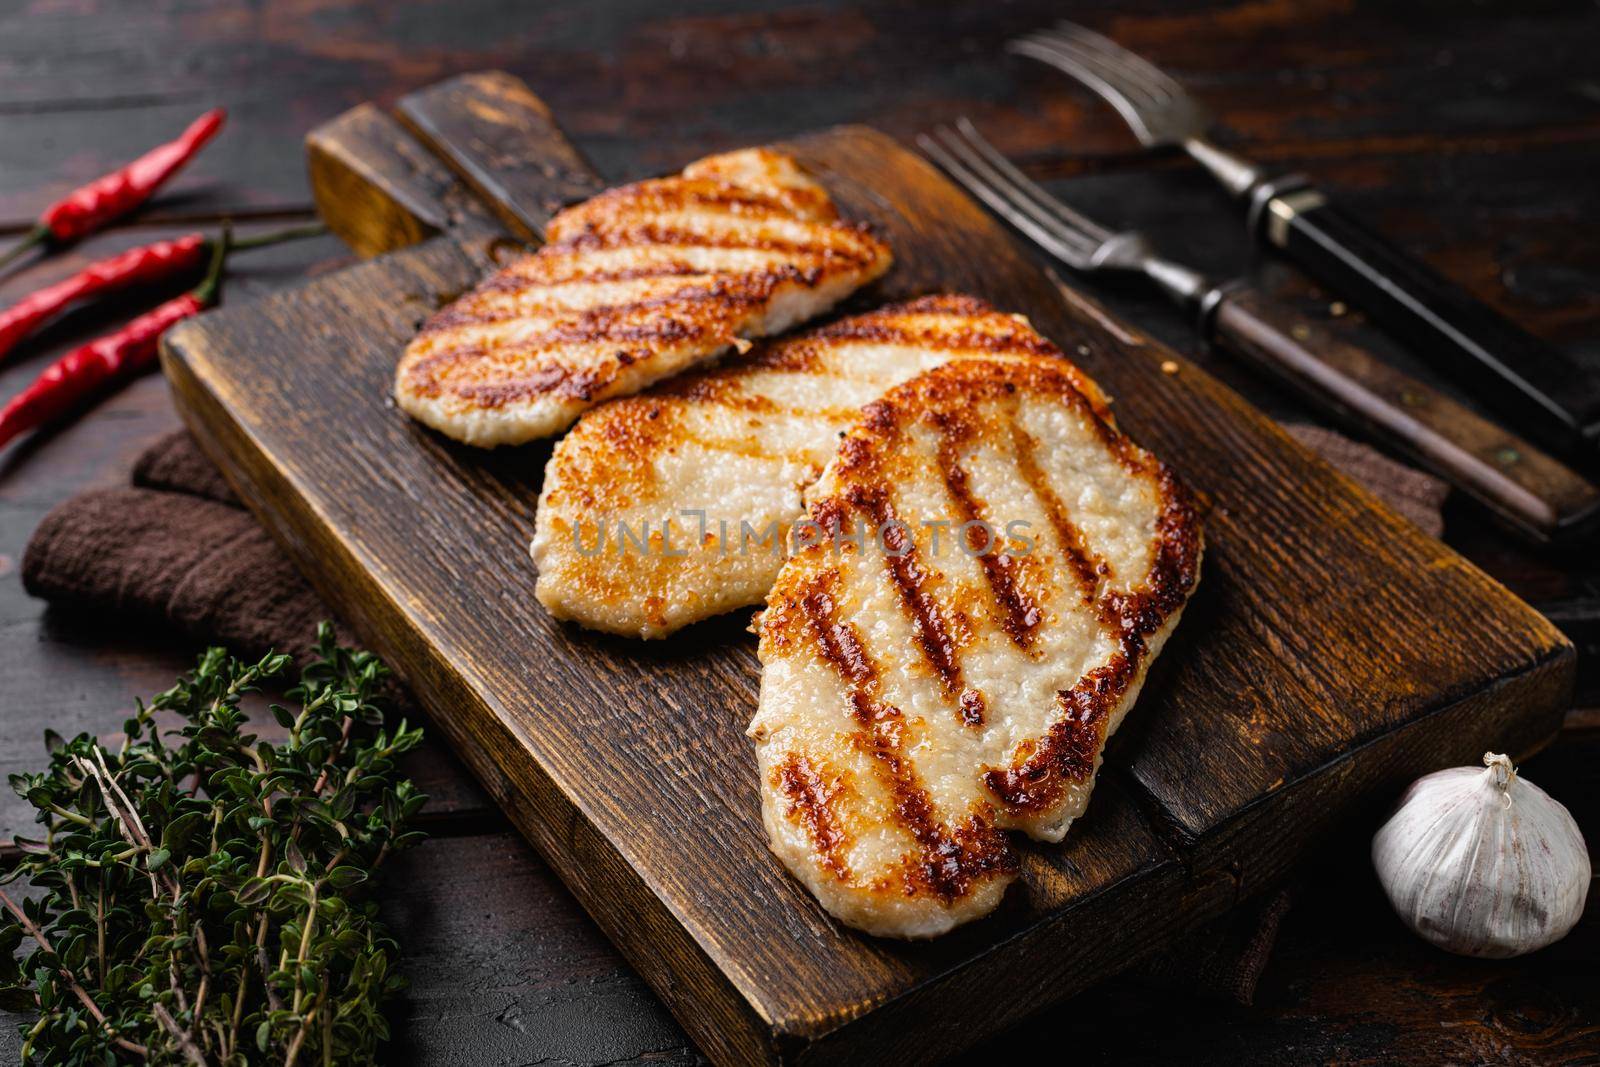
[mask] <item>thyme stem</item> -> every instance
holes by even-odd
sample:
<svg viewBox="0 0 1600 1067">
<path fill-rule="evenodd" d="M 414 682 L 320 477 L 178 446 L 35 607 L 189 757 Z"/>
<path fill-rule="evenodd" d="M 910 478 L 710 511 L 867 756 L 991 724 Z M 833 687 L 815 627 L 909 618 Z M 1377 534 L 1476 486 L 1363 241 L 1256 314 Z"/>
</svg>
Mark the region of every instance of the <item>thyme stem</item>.
<svg viewBox="0 0 1600 1067">
<path fill-rule="evenodd" d="M 289 734 L 288 742 L 263 741 L 251 732 L 240 699 L 285 672 L 287 656 L 242 663 L 213 648 L 170 690 L 136 707 L 116 742 L 85 733 L 67 742 L 53 736 L 45 770 L 12 776 L 12 787 L 34 807 L 46 840 L 7 853 L 7 879 L 29 877 L 36 891 L 23 906 L 0 891 L 0 991 L 8 1003 L 36 1005 L 40 1014 L 23 1029 L 24 1062 L 100 1063 L 130 1056 L 196 1065 L 373 1063 L 387 1029 L 382 1006 L 404 983 L 391 969 L 400 952 L 362 896 L 386 857 L 421 838 L 406 825 L 427 799 L 396 774 L 395 759 L 419 744 L 421 732 L 402 723 L 389 727 L 372 701 L 385 672 L 372 655 L 338 647 L 325 626 L 318 631 L 317 656 L 284 695 L 297 709 L 271 708 Z M 26 937 L 37 947 L 20 960 L 15 949 Z M 184 725 L 169 729 L 169 713 Z"/>
</svg>

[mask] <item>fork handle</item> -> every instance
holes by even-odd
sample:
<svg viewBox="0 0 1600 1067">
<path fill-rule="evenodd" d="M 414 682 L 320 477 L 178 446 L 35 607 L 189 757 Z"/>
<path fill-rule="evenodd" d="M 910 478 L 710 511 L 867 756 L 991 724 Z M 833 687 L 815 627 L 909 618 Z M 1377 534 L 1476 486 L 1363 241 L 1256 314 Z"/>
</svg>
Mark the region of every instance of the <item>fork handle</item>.
<svg viewBox="0 0 1600 1067">
<path fill-rule="evenodd" d="M 1587 536 L 1600 520 L 1600 490 L 1550 456 L 1428 386 L 1396 370 L 1370 352 L 1337 337 L 1290 306 L 1237 282 L 1212 291 L 1207 301 L 1209 337 L 1284 382 L 1357 431 L 1377 438 L 1475 498 L 1516 530 L 1543 544 Z"/>
<path fill-rule="evenodd" d="M 1397 249 L 1301 179 L 1261 183 L 1250 214 L 1263 237 L 1333 291 L 1345 297 L 1446 372 L 1460 377 L 1531 437 L 1589 467 L 1600 436 L 1600 377 L 1520 328 L 1413 257 Z"/>
</svg>

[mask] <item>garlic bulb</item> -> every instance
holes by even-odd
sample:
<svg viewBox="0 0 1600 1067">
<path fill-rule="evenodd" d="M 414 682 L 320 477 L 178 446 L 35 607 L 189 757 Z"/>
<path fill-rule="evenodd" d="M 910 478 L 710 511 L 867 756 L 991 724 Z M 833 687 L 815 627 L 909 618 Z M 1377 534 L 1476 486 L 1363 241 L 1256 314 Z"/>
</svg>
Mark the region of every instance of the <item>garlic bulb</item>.
<svg viewBox="0 0 1600 1067">
<path fill-rule="evenodd" d="M 1536 786 L 1519 778 L 1506 755 L 1484 754 L 1485 770 L 1467 766 L 1429 774 L 1411 785 L 1394 814 L 1373 839 L 1372 855 L 1378 876 L 1396 912 L 1415 932 L 1439 947 L 1463 955 L 1492 958 L 1512 957 L 1539 949 L 1564 937 L 1581 916 L 1592 874 L 1584 840 L 1567 809 Z"/>
</svg>

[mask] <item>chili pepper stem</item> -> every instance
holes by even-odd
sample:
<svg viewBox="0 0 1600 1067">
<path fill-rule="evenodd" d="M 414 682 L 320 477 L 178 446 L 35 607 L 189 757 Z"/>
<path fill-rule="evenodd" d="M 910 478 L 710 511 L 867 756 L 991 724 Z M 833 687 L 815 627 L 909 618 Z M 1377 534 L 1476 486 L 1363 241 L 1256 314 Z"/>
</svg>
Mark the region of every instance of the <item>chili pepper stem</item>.
<svg viewBox="0 0 1600 1067">
<path fill-rule="evenodd" d="M 214 242 L 212 254 L 206 277 L 190 294 L 201 306 L 209 306 L 216 301 L 226 259 L 228 252 L 238 246 L 234 242 L 231 227 L 224 226 L 220 238 Z"/>
<path fill-rule="evenodd" d="M 25 234 L 23 238 L 0 256 L 0 270 L 4 270 L 29 250 L 39 246 L 48 241 L 51 236 L 50 228 L 42 223 L 35 226 Z"/>
<path fill-rule="evenodd" d="M 243 250 L 260 248 L 305 238 L 321 236 L 328 232 L 326 225 L 320 222 L 248 237 L 234 237 L 230 245 L 230 250 Z"/>
</svg>

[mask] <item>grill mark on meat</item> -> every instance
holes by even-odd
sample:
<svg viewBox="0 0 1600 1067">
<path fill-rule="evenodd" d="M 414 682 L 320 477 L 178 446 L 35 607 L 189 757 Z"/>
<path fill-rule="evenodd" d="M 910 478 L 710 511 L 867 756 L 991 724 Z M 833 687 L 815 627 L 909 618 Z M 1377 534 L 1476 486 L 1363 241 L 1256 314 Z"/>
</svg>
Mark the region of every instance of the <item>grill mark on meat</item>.
<svg viewBox="0 0 1600 1067">
<path fill-rule="evenodd" d="M 1088 672 L 1069 690 L 1059 691 L 1056 698 L 1064 716 L 1050 727 L 1043 741 L 1018 763 L 1002 770 L 990 769 L 984 773 L 984 783 L 1009 809 L 1021 811 L 1043 811 L 1056 803 L 1069 784 L 1085 781 L 1093 774 L 1108 715 L 1127 690 L 1135 674 L 1134 661 L 1124 653 L 1116 653 L 1103 665 Z"/>
<path fill-rule="evenodd" d="M 953 330 L 941 329 L 934 325 L 911 327 L 905 324 L 876 321 L 863 317 L 843 320 L 820 329 L 814 334 L 818 339 L 888 345 L 910 345 L 937 351 L 959 351 L 977 354 L 1059 355 L 1059 351 L 1046 340 L 1029 330 L 1021 328 L 1015 333 L 998 334 L 964 327 Z"/>
<path fill-rule="evenodd" d="M 554 367 L 532 371 L 523 378 L 501 382 L 454 384 L 454 391 L 486 407 L 497 407 L 529 395 L 550 393 L 570 385 L 571 374 L 566 368 Z M 425 384 L 417 383 L 418 392 L 424 395 L 439 395 L 440 382 L 430 380 Z"/>
<path fill-rule="evenodd" d="M 985 724 L 986 706 L 982 693 L 974 689 L 968 689 L 962 693 L 960 700 L 961 719 L 965 726 L 981 727 Z"/>
<path fill-rule="evenodd" d="M 788 218 L 795 214 L 795 206 L 780 197 L 737 187 L 715 180 L 682 178 L 641 182 L 602 193 L 584 204 L 580 214 L 573 220 L 582 226 L 589 214 L 611 212 L 611 218 L 632 211 L 656 212 L 691 211 L 702 209 L 720 209 L 723 214 L 741 219 Z"/>
<path fill-rule="evenodd" d="M 408 381 L 419 396 L 440 396 L 447 383 L 452 393 L 484 407 L 493 408 L 530 397 L 554 395 L 576 400 L 589 400 L 614 378 L 618 372 L 639 357 L 626 350 L 619 350 L 610 357 L 607 363 L 579 369 L 558 366 L 530 369 L 515 379 L 480 381 L 447 381 L 440 375 L 424 375 L 420 364 L 408 374 Z M 440 365 L 481 357 L 482 349 L 475 349 L 439 357 Z"/>
<path fill-rule="evenodd" d="M 885 566 L 895 586 L 901 601 L 917 632 L 918 644 L 927 662 L 939 677 L 946 697 L 954 698 L 960 690 L 962 677 L 958 643 L 941 604 L 930 588 L 932 576 L 920 560 L 918 548 L 907 531 L 911 528 L 901 521 L 889 499 L 887 489 L 880 487 L 877 492 L 867 495 L 858 502 L 870 515 L 882 544 Z"/>
<path fill-rule="evenodd" d="M 735 280 L 722 280 L 710 288 L 690 287 L 644 300 L 614 303 L 579 313 L 578 320 L 504 346 L 477 344 L 443 347 L 409 365 L 406 379 L 421 395 L 436 396 L 445 388 L 442 371 L 452 366 L 559 343 L 629 342 L 634 344 L 688 340 L 703 336 L 706 326 L 689 320 L 697 303 L 754 304 L 769 298 L 777 286 L 787 280 L 809 281 L 813 271 L 787 266 Z M 465 383 L 451 387 L 481 403 L 494 406 L 553 392 L 586 400 L 615 375 L 590 373 L 585 379 L 564 368 L 552 367 L 509 381 L 480 385 Z M 1030 353 L 1037 345 L 990 344 L 982 332 L 941 335 L 931 329 L 913 330 L 899 324 L 866 330 L 841 331 L 830 328 L 816 332 L 819 339 L 922 347 L 952 353 Z M 839 346 L 807 339 L 769 348 L 752 366 L 805 373 L 815 364 L 818 352 L 837 351 Z M 462 327 L 510 321 L 531 313 L 530 309 L 500 309 L 491 314 L 454 305 L 431 318 L 418 336 L 441 334 Z M 687 376 L 667 384 L 662 391 L 695 399 L 710 399 L 721 381 L 710 376 Z M 679 303 L 690 304 L 683 316 L 629 324 L 627 316 Z M 638 272 L 620 271 L 583 280 L 625 280 L 678 272 L 646 270 Z M 768 409 L 780 414 L 823 414 L 786 404 Z M 496 276 L 485 286 L 517 290 L 516 280 Z M 613 357 L 623 368 L 640 358 L 624 348 Z M 931 310 L 949 314 L 949 307 L 936 305 Z M 925 298 L 913 303 L 928 304 L 939 298 Z"/>
<path fill-rule="evenodd" d="M 984 782 L 1001 801 L 1014 811 L 1042 811 L 1056 804 L 1069 784 L 1084 782 L 1093 774 L 1095 757 L 1103 742 L 1105 721 L 1112 708 L 1126 695 L 1148 650 L 1147 641 L 1184 602 L 1197 577 L 1200 554 L 1199 521 L 1193 497 L 1170 467 L 1152 459 L 1142 460 L 1142 475 L 1155 481 L 1162 501 L 1156 524 L 1156 553 L 1144 581 L 1132 591 L 1107 593 L 1096 606 L 1102 626 L 1119 641 L 1120 650 L 1057 697 L 1064 713 L 1037 746 L 1017 752 L 1011 767 L 985 771 Z"/>
<path fill-rule="evenodd" d="M 1156 522 L 1156 551 L 1147 579 L 1139 588 L 1128 593 L 1113 593 L 1102 599 L 1102 618 L 1125 636 L 1145 637 L 1157 631 L 1169 616 L 1183 605 L 1197 578 L 1200 556 L 1199 514 L 1194 497 L 1172 468 L 1161 462 L 1151 460 L 1148 474 L 1156 483 L 1162 504 Z"/>
<path fill-rule="evenodd" d="M 1043 615 L 1042 609 L 1022 589 L 1017 579 L 1022 563 L 992 543 L 976 556 L 986 578 L 1000 627 L 1018 647 L 1025 650 L 1031 647 Z M 986 521 L 982 510 L 971 489 L 969 476 L 958 460 L 961 436 L 947 427 L 941 434 L 938 451 L 939 463 L 948 493 L 963 524 Z"/>
<path fill-rule="evenodd" d="M 1017 421 L 1013 420 L 1011 437 L 1016 462 L 1024 481 L 1045 512 L 1085 602 L 1092 603 L 1096 597 L 1101 581 L 1113 579 L 1111 565 L 1090 550 L 1081 531 L 1072 520 L 1068 510 L 1050 484 L 1038 458 L 1038 444 Z"/>
<path fill-rule="evenodd" d="M 836 621 L 833 597 L 825 588 L 814 586 L 803 595 L 801 605 L 804 614 L 813 631 L 823 656 L 856 691 L 863 693 L 876 690 L 878 673 L 851 625 Z"/>
<path fill-rule="evenodd" d="M 651 356 L 650 344 L 677 343 L 710 338 L 714 325 L 677 318 L 663 318 L 641 323 L 630 323 L 617 319 L 570 323 L 514 345 L 493 346 L 478 344 L 443 349 L 416 360 L 406 370 L 407 383 L 421 395 L 436 396 L 448 385 L 453 392 L 494 406 L 521 399 L 553 393 L 580 400 L 591 399 L 622 370 Z M 614 344 L 623 346 L 589 366 L 532 368 L 517 378 L 490 382 L 447 381 L 449 367 L 517 357 L 519 353 L 561 343 L 568 344 Z M 731 339 L 714 338 L 725 346 Z"/>
<path fill-rule="evenodd" d="M 683 174 L 612 190 L 555 217 L 546 246 L 504 269 L 431 318 L 408 347 L 396 377 L 396 398 L 409 414 L 453 437 L 491 447 L 557 433 L 597 399 L 640 390 L 656 380 L 721 355 L 743 335 L 760 335 L 799 317 L 813 316 L 887 269 L 890 253 L 866 226 L 839 223 L 827 195 L 788 158 L 737 153 L 701 161 Z M 474 406 L 493 418 L 471 419 Z"/>
<path fill-rule="evenodd" d="M 921 848 L 921 853 L 901 866 L 902 889 L 909 897 L 928 892 L 947 903 L 967 894 L 976 882 L 991 875 L 1015 873 L 1020 863 L 1006 835 L 976 815 L 952 831 L 935 816 L 930 798 L 903 752 L 904 718 L 900 709 L 878 698 L 878 675 L 851 623 L 837 620 L 833 597 L 827 587 L 837 577 L 836 572 L 823 572 L 799 598 L 800 607 L 821 654 L 849 685 L 852 715 L 863 731 L 856 742 L 870 755 L 881 783 L 892 798 L 896 821 L 908 831 Z M 811 834 L 810 814 L 802 819 Z"/>
<path fill-rule="evenodd" d="M 554 269 L 558 264 L 555 259 L 530 256 L 512 265 L 504 272 L 491 276 L 473 290 L 474 295 L 534 291 L 581 284 L 606 284 L 659 279 L 665 277 L 711 277 L 704 268 L 690 263 L 674 262 L 609 270 L 590 270 L 581 258 L 570 263 L 571 270 L 564 274 Z"/>
<path fill-rule="evenodd" d="M 706 339 L 719 324 L 727 308 L 750 307 L 771 299 L 778 286 L 790 280 L 814 285 L 816 271 L 787 266 L 720 280 L 710 286 L 635 301 L 615 303 L 580 312 L 571 321 L 559 322 L 536 335 L 501 344 L 470 344 L 441 348 L 414 361 L 407 369 L 407 380 L 421 395 L 437 396 L 443 387 L 442 369 L 487 358 L 509 358 L 562 344 L 624 343 L 638 345 L 667 344 Z M 581 376 L 564 368 L 553 368 L 489 386 L 468 384 L 453 386 L 460 393 L 492 406 L 556 391 L 577 399 L 588 399 L 615 376 L 593 367 L 589 379 L 572 382 Z M 491 317 L 460 303 L 438 312 L 420 331 L 419 338 L 447 334 L 457 329 L 525 318 L 530 312 L 516 308 Z M 620 369 L 650 355 L 648 346 L 637 355 L 625 348 L 614 354 Z M 682 305 L 680 314 L 637 321 L 639 317 L 675 305 Z M 703 308 L 717 308 L 718 315 L 701 314 Z"/>
<path fill-rule="evenodd" d="M 649 222 L 614 229 L 585 231 L 547 247 L 552 254 L 643 247 L 703 248 L 773 252 L 791 257 L 819 256 L 834 266 L 863 266 L 873 258 L 873 250 L 859 239 L 865 236 L 865 229 L 836 226 L 827 232 L 832 236 L 841 237 L 848 233 L 859 238 L 850 242 L 826 243 L 817 239 L 795 241 L 746 231 L 710 233 Z"/>
<path fill-rule="evenodd" d="M 1147 653 L 1147 640 L 1184 601 L 1198 573 L 1199 527 L 1192 499 L 1172 470 L 1150 457 L 1098 416 L 1093 403 L 1079 393 L 1065 398 L 1082 412 L 1103 444 L 1131 476 L 1155 483 L 1162 503 L 1156 524 L 1156 550 L 1148 573 L 1134 590 L 1098 596 L 1103 582 L 1112 576 L 1109 564 L 1090 550 L 1083 535 L 1050 482 L 1038 458 L 1038 444 L 1013 417 L 1011 439 L 1019 472 L 1045 512 L 1061 544 L 1063 561 L 1077 581 L 1085 602 L 1094 606 L 1099 622 L 1117 642 L 1120 650 L 1057 696 L 1063 715 L 1038 742 L 1020 745 L 1009 768 L 984 770 L 983 779 L 992 794 L 1013 811 L 1038 812 L 1057 804 L 1070 784 L 1085 781 L 1092 775 L 1109 714 L 1126 695 Z M 1017 386 L 1012 381 L 982 380 L 969 393 L 942 379 L 925 387 L 930 413 L 925 420 L 941 432 L 941 465 L 947 473 L 961 470 L 948 453 L 967 431 L 963 413 L 980 395 L 1013 397 Z M 878 457 L 863 435 L 854 435 L 842 444 L 837 463 L 881 492 L 882 476 L 876 470 Z M 861 423 L 866 431 L 885 436 L 901 431 L 887 402 L 867 406 Z M 877 500 L 861 497 L 859 484 L 846 491 L 854 505 L 871 508 Z M 957 473 L 951 497 L 960 507 L 962 477 Z M 882 528 L 891 514 L 872 512 Z M 937 614 L 937 603 L 926 606 Z"/>
<path fill-rule="evenodd" d="M 555 329 L 571 329 L 581 324 L 589 328 L 605 327 L 613 318 L 623 320 L 680 304 L 691 314 L 698 305 L 713 301 L 742 305 L 768 298 L 779 282 L 790 275 L 788 270 L 749 276 L 749 285 L 734 289 L 723 278 L 701 285 L 687 285 L 653 296 L 615 301 L 579 311 L 557 305 L 529 305 L 505 302 L 484 304 L 462 301 L 443 310 L 431 318 L 419 333 L 419 337 L 472 326 L 488 325 L 546 315 L 559 324 L 563 318 L 576 319 L 570 324 L 562 324 Z M 532 346 L 566 338 L 553 331 L 516 342 L 519 346 Z"/>
<path fill-rule="evenodd" d="M 633 322 L 617 308 L 608 316 L 584 316 L 570 322 L 558 324 L 534 336 L 511 343 L 494 345 L 475 344 L 459 348 L 446 348 L 419 359 L 412 367 L 412 372 L 425 374 L 433 368 L 473 357 L 510 355 L 558 344 L 633 344 L 655 342 L 677 342 L 703 337 L 711 331 L 711 324 L 682 317 L 662 317 Z"/>
<path fill-rule="evenodd" d="M 851 873 L 844 855 L 850 841 L 834 809 L 834 803 L 843 790 L 843 783 L 836 781 L 831 789 L 806 757 L 791 753 L 781 765 L 774 769 L 773 783 L 788 799 L 786 814 L 801 821 L 828 870 L 841 881 L 849 881 Z"/>
</svg>

